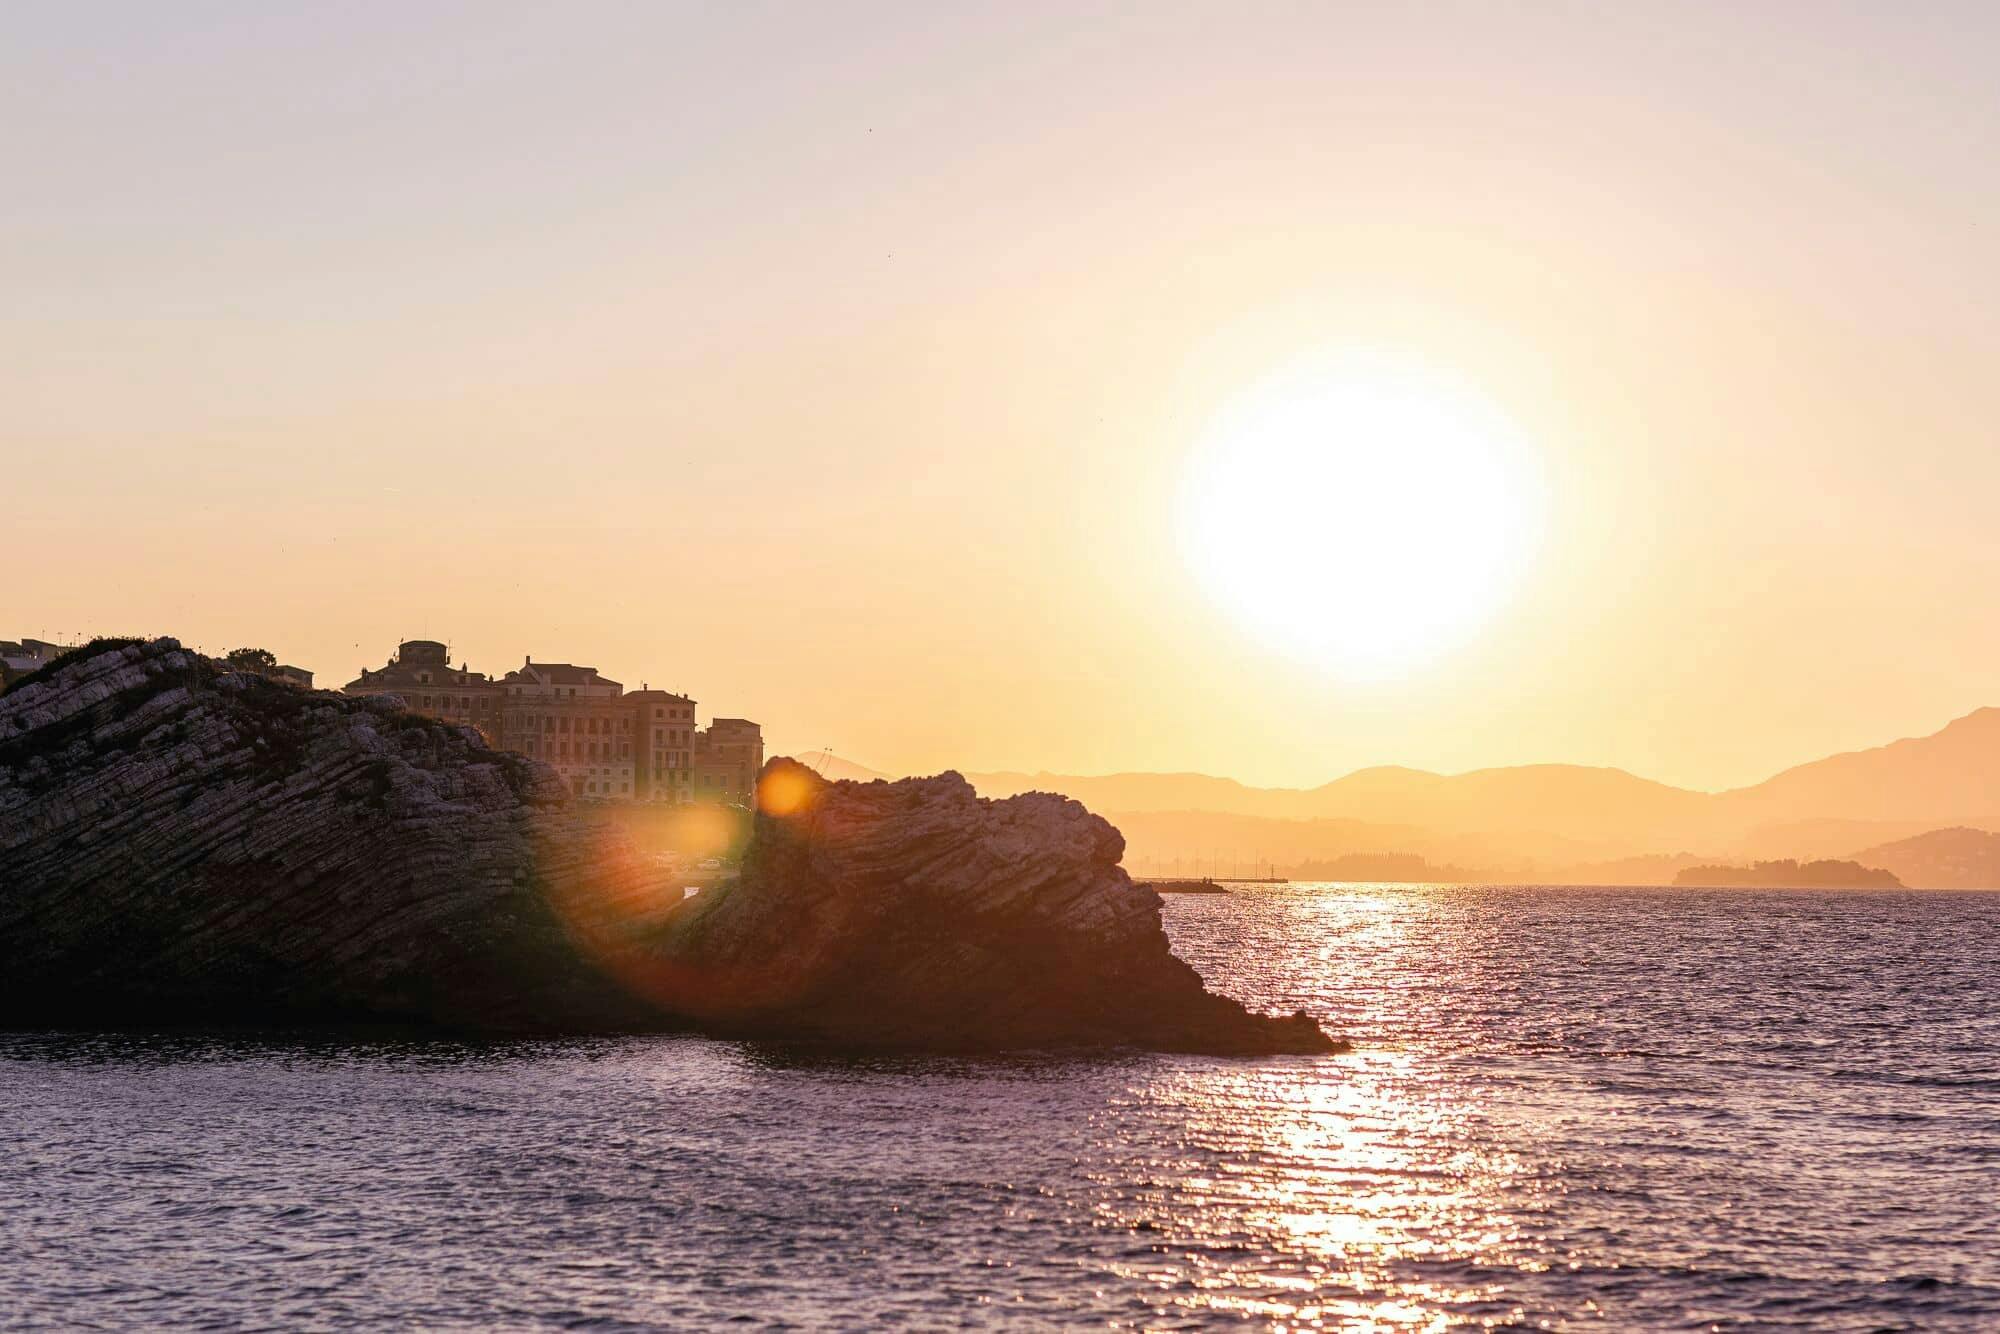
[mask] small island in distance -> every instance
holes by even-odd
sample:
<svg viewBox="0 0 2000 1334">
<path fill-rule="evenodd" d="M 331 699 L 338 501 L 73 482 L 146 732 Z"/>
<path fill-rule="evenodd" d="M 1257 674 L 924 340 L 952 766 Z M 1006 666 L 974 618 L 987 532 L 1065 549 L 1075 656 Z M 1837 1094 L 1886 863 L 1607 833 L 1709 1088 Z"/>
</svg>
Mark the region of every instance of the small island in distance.
<svg viewBox="0 0 2000 1334">
<path fill-rule="evenodd" d="M 1756 862 L 1747 866 L 1713 865 L 1688 867 L 1676 873 L 1673 884 L 1677 887 L 1750 888 L 1812 888 L 1835 889 L 1867 888 L 1904 889 L 1904 884 L 1893 872 L 1847 860 L 1809 860 L 1782 859 Z"/>
</svg>

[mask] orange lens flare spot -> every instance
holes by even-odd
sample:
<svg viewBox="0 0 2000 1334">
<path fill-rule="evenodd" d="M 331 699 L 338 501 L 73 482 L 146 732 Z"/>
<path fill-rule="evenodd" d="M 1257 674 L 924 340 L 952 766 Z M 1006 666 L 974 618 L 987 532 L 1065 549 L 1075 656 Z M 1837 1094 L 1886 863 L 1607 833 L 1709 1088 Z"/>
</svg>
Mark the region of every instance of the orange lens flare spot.
<svg viewBox="0 0 2000 1334">
<path fill-rule="evenodd" d="M 812 779 L 808 774 L 796 768 L 782 768 L 771 771 L 759 779 L 757 790 L 758 809 L 767 815 L 780 816 L 790 815 L 804 806 L 811 795 Z"/>
<path fill-rule="evenodd" d="M 684 858 L 694 861 L 731 855 L 740 834 L 738 819 L 725 809 L 714 805 L 689 805 L 676 808 L 667 822 L 666 834 L 672 848 Z"/>
</svg>

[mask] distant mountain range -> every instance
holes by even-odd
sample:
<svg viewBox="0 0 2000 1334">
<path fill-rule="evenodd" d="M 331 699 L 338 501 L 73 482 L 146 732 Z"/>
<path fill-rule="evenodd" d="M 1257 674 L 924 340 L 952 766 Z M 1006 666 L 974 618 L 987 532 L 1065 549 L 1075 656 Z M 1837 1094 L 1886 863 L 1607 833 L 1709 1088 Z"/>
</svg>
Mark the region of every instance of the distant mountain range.
<svg viewBox="0 0 2000 1334">
<path fill-rule="evenodd" d="M 2000 834 L 1966 827 L 1952 827 L 1861 850 L 1854 854 L 1854 859 L 1868 865 L 1882 867 L 1896 874 L 1905 884 L 1944 889 L 2000 888 Z"/>
<path fill-rule="evenodd" d="M 1131 844 L 1127 861 L 1212 865 L 1262 860 L 1282 865 L 1361 854 L 1409 854 L 1501 875 L 1578 873 L 1659 883 L 1698 859 L 1852 858 L 1897 872 L 1908 884 L 1931 882 L 1906 870 L 1938 850 L 1914 837 L 1942 831 L 1976 835 L 2000 828 L 2000 709 L 1983 708 L 1929 735 L 1804 763 L 1753 786 L 1713 794 L 1670 786 L 1609 768 L 1553 764 L 1492 768 L 1451 775 L 1397 767 L 1365 768 L 1313 789 L 1258 788 L 1200 773 L 1126 773 L 1096 776 L 1009 772 L 966 774 L 983 794 L 999 797 L 1029 790 L 1059 791 L 1114 819 Z M 827 776 L 866 779 L 886 776 L 847 761 L 827 760 Z M 2000 884 L 2000 875 L 1981 870 L 1964 873 Z"/>
<path fill-rule="evenodd" d="M 866 782 L 901 777 L 876 770 L 842 759 L 826 751 L 794 754 L 792 757 L 809 766 L 829 780 Z"/>
</svg>

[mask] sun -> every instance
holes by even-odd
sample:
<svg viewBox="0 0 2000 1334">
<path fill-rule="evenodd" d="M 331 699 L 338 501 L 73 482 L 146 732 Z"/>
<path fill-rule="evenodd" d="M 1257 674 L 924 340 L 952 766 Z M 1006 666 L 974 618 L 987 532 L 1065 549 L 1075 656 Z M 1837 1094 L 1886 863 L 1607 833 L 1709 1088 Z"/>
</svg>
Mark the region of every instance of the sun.
<svg viewBox="0 0 2000 1334">
<path fill-rule="evenodd" d="M 1178 528 L 1187 562 L 1206 591 L 1251 634 L 1272 647 L 1350 679 L 1382 679 L 1408 671 L 1463 645 L 1510 599 L 1539 543 L 1545 504 L 1537 456 L 1517 427 L 1489 399 L 1443 376 L 1370 357 L 1325 356 L 1301 359 L 1229 401 L 1196 442 L 1183 477 Z"/>
</svg>

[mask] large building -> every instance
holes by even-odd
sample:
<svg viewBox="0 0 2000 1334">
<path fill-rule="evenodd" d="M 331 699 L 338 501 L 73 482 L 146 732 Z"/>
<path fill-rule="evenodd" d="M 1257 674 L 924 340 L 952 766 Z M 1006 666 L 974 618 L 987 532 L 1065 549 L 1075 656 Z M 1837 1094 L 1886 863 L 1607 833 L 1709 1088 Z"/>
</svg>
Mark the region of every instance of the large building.
<svg viewBox="0 0 2000 1334">
<path fill-rule="evenodd" d="M 622 685 L 600 675 L 594 667 L 525 661 L 522 668 L 507 674 L 500 683 L 504 693 L 499 745 L 538 758 L 554 766 L 574 795 L 627 800 L 635 799 L 635 732 L 631 707 L 622 697 Z"/>
<path fill-rule="evenodd" d="M 71 647 L 25 637 L 21 642 L 0 640 L 0 675 L 24 676 L 33 672 L 67 651 Z"/>
<path fill-rule="evenodd" d="M 642 688 L 623 697 L 632 709 L 636 748 L 634 794 L 637 800 L 681 804 L 697 799 L 694 783 L 695 703 L 690 697 Z"/>
<path fill-rule="evenodd" d="M 406 707 L 419 714 L 477 728 L 490 744 L 500 744 L 500 706 L 504 691 L 487 675 L 470 671 L 463 663 L 455 669 L 450 664 L 447 645 L 435 641 L 415 640 L 400 643 L 396 653 L 381 670 L 362 669 L 359 677 L 345 686 L 343 692 L 352 695 L 393 695 L 401 697 Z"/>
<path fill-rule="evenodd" d="M 694 757 L 697 800 L 749 804 L 753 798 L 756 777 L 764 762 L 764 748 L 759 725 L 749 720 L 736 718 L 718 718 L 696 735 Z"/>
<path fill-rule="evenodd" d="M 696 702 L 686 695 L 644 688 L 630 692 L 589 666 L 524 660 L 522 667 L 498 679 L 450 665 L 447 647 L 432 640 L 405 641 L 382 670 L 366 670 L 344 690 L 351 695 L 397 695 L 413 712 L 478 728 L 493 745 L 535 757 L 553 766 L 574 795 L 586 798 L 676 804 L 695 802 L 748 803 L 764 757 L 760 728 L 746 719 L 720 719 L 698 731 Z"/>
</svg>

